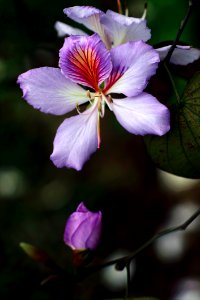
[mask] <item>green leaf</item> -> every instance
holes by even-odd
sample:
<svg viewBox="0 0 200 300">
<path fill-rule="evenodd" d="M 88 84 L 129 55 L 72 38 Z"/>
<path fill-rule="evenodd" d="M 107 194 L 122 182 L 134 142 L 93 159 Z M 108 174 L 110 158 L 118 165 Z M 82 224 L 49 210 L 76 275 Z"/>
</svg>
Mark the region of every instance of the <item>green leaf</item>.
<svg viewBox="0 0 200 300">
<path fill-rule="evenodd" d="M 161 137 L 155 136 L 147 136 L 144 138 L 148 153 L 156 166 L 166 171 L 182 177 L 195 178 L 200 178 L 200 71 L 194 75 L 194 76 L 187 84 L 180 102 L 175 105 L 171 110 L 171 129 L 167 134 Z"/>
<path fill-rule="evenodd" d="M 59 271 L 61 270 L 60 268 L 48 254 L 44 251 L 38 248 L 33 245 L 29 244 L 30 243 L 21 242 L 19 245 L 26 254 L 34 260 L 40 263 L 41 263 L 47 267 L 55 271 Z"/>
<path fill-rule="evenodd" d="M 23 250 L 26 254 L 34 260 L 40 262 L 45 263 L 49 260 L 49 256 L 42 250 L 28 243 L 21 242 L 19 245 Z"/>
</svg>

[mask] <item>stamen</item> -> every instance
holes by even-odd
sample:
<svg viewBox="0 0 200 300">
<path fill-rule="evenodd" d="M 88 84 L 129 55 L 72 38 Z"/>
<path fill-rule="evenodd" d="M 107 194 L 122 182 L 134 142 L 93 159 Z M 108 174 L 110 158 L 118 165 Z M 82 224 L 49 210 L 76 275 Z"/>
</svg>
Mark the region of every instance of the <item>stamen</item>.
<svg viewBox="0 0 200 300">
<path fill-rule="evenodd" d="M 103 101 L 101 101 L 100 106 L 100 111 L 99 109 L 100 115 L 100 117 L 103 118 L 105 113 L 105 102 Z"/>
<path fill-rule="evenodd" d="M 106 97 L 103 93 L 102 95 L 102 100 L 104 101 L 104 105 L 106 103 L 108 107 L 111 111 L 113 110 L 112 107 L 112 103 L 113 101 L 111 96 L 110 95 L 106 95 Z"/>
<path fill-rule="evenodd" d="M 107 98 L 110 103 L 114 103 L 113 102 L 111 95 L 108 95 Z"/>
<path fill-rule="evenodd" d="M 86 94 L 88 98 L 92 99 L 91 94 L 89 90 L 87 90 Z"/>
<path fill-rule="evenodd" d="M 93 101 L 90 99 L 88 99 L 91 105 L 93 104 Z"/>
<path fill-rule="evenodd" d="M 79 115 L 80 114 L 81 114 L 80 108 L 78 102 L 76 104 L 76 109 Z"/>
<path fill-rule="evenodd" d="M 86 95 L 88 98 L 88 100 L 92 106 L 93 102 L 93 101 L 95 97 L 93 94 L 95 93 L 92 93 L 88 90 L 87 89 Z"/>
</svg>

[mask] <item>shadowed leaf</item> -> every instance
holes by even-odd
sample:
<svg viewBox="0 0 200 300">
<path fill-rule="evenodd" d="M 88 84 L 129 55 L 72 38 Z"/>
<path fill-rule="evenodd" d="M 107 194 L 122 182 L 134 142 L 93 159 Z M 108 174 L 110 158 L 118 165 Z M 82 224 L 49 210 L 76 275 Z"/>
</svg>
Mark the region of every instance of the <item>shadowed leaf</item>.
<svg viewBox="0 0 200 300">
<path fill-rule="evenodd" d="M 32 245 L 27 243 L 21 242 L 19 246 L 21 247 L 26 254 L 34 260 L 40 263 L 41 263 L 46 266 L 46 267 L 56 271 L 60 271 L 61 270 L 60 268 L 52 259 L 47 253 L 40 249 Z"/>
<path fill-rule="evenodd" d="M 166 135 L 161 137 L 155 136 L 148 136 L 144 138 L 148 152 L 151 158 L 156 165 L 158 167 L 166 171 L 182 177 L 195 178 L 200 178 L 200 72 L 197 72 L 189 82 L 186 87 L 180 102 L 171 110 L 171 130 Z"/>
</svg>

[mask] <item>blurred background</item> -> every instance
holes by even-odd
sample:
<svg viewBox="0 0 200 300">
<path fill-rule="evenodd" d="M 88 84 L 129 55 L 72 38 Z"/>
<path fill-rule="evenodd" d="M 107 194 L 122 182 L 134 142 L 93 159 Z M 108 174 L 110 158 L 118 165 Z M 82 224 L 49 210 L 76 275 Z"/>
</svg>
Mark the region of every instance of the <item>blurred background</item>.
<svg viewBox="0 0 200 300">
<path fill-rule="evenodd" d="M 117 11 L 116 0 L 78 1 L 60 0 L 55 1 L 37 0 L 0 0 L 0 158 L 0 299 L 9 299 L 13 297 L 35 300 L 72 299 L 73 289 L 70 278 L 55 278 L 43 285 L 40 283 L 47 277 L 52 274 L 51 270 L 30 259 L 19 246 L 19 242 L 27 242 L 45 251 L 61 266 L 71 273 L 71 251 L 63 244 L 63 233 L 67 216 L 74 211 L 82 200 L 90 210 L 101 210 L 103 214 L 103 229 L 101 242 L 97 250 L 97 262 L 102 262 L 134 251 L 159 230 L 183 223 L 200 205 L 200 181 L 177 177 L 156 169 L 148 156 L 142 139 L 126 132 L 116 121 L 113 115 L 107 110 L 102 123 L 102 146 L 85 165 L 81 173 L 68 169 L 57 169 L 50 160 L 56 129 L 65 117 L 46 115 L 32 108 L 22 98 L 22 93 L 16 82 L 18 75 L 32 68 L 44 66 L 58 66 L 58 52 L 63 43 L 63 38 L 58 38 L 53 24 L 58 20 L 74 25 L 63 13 L 63 8 L 75 5 L 92 5 L 104 10 L 111 9 Z M 151 296 L 161 299 L 188 300 L 200 300 L 200 223 L 197 219 L 185 232 L 175 233 L 160 239 L 137 257 L 132 266 L 131 297 Z M 147 22 L 152 31 L 151 45 L 167 40 L 173 40 L 188 7 L 188 0 L 148 0 Z M 92 275 L 79 286 L 76 297 L 81 300 L 119 298 L 124 296 L 124 274 L 111 267 Z M 200 48 L 200 6 L 198 2 L 181 40 Z M 143 14 L 144 1 L 140 0 L 126 1 L 131 15 L 139 18 Z"/>
</svg>

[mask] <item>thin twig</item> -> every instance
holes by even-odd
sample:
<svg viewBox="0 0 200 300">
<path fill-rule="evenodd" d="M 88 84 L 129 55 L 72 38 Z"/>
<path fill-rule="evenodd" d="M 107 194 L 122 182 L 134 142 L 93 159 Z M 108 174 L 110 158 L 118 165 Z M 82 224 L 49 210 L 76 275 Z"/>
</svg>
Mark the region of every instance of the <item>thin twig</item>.
<svg viewBox="0 0 200 300">
<path fill-rule="evenodd" d="M 156 234 L 149 240 L 145 243 L 131 255 L 126 257 L 127 258 L 122 258 L 122 261 L 117 263 L 118 264 L 118 268 L 122 269 L 132 260 L 141 252 L 145 249 L 155 241 L 161 237 L 168 234 L 178 231 L 182 231 L 186 229 L 200 214 L 200 207 L 191 217 L 182 224 L 178 226 L 167 229 L 160 232 Z"/>
<path fill-rule="evenodd" d="M 167 55 L 164 60 L 164 62 L 168 63 L 169 62 L 174 50 L 176 47 L 177 43 L 178 43 L 180 38 L 187 23 L 189 19 L 190 15 L 192 11 L 193 5 L 193 1 L 191 0 L 189 0 L 189 4 L 188 9 L 186 15 L 182 21 L 180 25 L 180 27 L 176 37 Z"/>
<path fill-rule="evenodd" d="M 164 66 L 168 75 L 169 78 L 175 94 L 178 104 L 179 103 L 180 105 L 181 99 L 178 92 L 173 78 L 169 69 L 168 68 L 167 64 L 164 62 Z"/>
<path fill-rule="evenodd" d="M 134 252 L 130 255 L 126 256 L 104 263 L 106 264 L 95 265 L 97 266 L 88 267 L 84 269 L 81 277 L 85 275 L 89 275 L 104 268 L 112 265 L 116 265 L 116 269 L 118 270 L 122 270 L 129 265 L 132 260 L 155 241 L 165 235 L 169 234 L 173 232 L 186 230 L 189 225 L 200 215 L 200 207 L 192 216 L 183 223 L 181 225 L 164 230 L 157 233 Z"/>
</svg>

